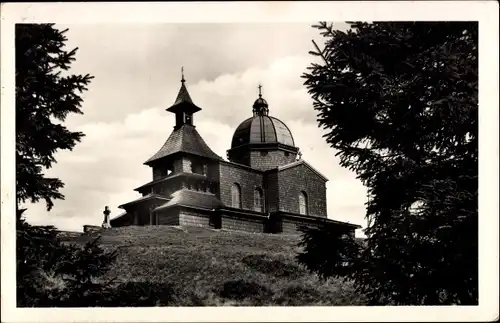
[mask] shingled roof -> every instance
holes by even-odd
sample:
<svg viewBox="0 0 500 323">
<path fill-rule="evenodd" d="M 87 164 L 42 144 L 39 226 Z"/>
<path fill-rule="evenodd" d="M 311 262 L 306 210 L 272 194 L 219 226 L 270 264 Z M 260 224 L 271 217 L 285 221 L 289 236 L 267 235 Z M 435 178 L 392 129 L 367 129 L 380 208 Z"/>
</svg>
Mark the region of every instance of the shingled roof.
<svg viewBox="0 0 500 323">
<path fill-rule="evenodd" d="M 175 206 L 181 206 L 207 210 L 212 210 L 219 207 L 223 205 L 221 201 L 213 194 L 185 189 L 181 189 L 171 194 L 171 200 L 164 204 L 158 207 L 153 211 L 156 211 Z"/>
<path fill-rule="evenodd" d="M 164 177 L 154 180 L 143 185 L 133 190 L 138 191 L 139 191 L 144 188 L 160 183 L 165 181 L 169 181 L 173 179 L 181 177 L 183 178 L 187 177 L 199 179 L 206 179 L 206 176 L 201 174 L 184 172 L 179 172 L 181 173 L 172 174 L 166 177 Z"/>
<path fill-rule="evenodd" d="M 142 202 L 153 199 L 165 200 L 165 201 L 169 199 L 165 197 L 157 194 L 151 193 L 144 196 L 137 198 L 137 199 L 121 205 L 118 207 L 123 209 L 124 207 L 132 204 L 136 204 Z"/>
<path fill-rule="evenodd" d="M 186 86 L 185 85 L 183 81 L 182 84 L 177 96 L 177 97 L 174 103 L 171 107 L 166 110 L 169 111 L 175 111 L 177 106 L 186 104 L 190 105 L 193 112 L 201 110 L 202 109 L 195 105 L 191 98 Z"/>
<path fill-rule="evenodd" d="M 187 153 L 218 160 L 222 160 L 222 158 L 213 152 L 196 130 L 195 127 L 188 125 L 184 125 L 178 129 L 175 129 L 158 152 L 150 158 L 143 164 L 147 165 L 154 161 L 179 152 Z"/>
</svg>

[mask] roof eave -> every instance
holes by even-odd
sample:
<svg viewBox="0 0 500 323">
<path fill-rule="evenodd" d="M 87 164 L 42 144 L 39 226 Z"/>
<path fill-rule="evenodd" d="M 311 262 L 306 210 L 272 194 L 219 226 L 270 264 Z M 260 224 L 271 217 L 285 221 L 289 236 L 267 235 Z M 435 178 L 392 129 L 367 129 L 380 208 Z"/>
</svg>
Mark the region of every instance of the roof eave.
<svg viewBox="0 0 500 323">
<path fill-rule="evenodd" d="M 264 213 L 251 210 L 237 209 L 225 206 L 223 206 L 216 208 L 215 211 L 224 212 L 226 212 L 240 215 L 253 217 L 260 218 L 264 219 L 265 217 L 267 220 L 268 216 Z"/>
<path fill-rule="evenodd" d="M 304 160 L 301 159 L 301 160 L 296 161 L 289 164 L 277 167 L 277 171 L 282 171 L 291 168 L 301 165 L 305 165 L 307 167 L 317 175 L 322 178 L 325 182 L 330 180 Z"/>
<path fill-rule="evenodd" d="M 118 206 L 118 208 L 125 209 L 125 206 L 129 206 L 131 205 L 140 203 L 148 201 L 152 199 L 160 199 L 168 201 L 169 200 L 168 198 L 156 195 L 151 195 L 153 196 L 146 196 L 142 198 L 137 199 L 133 201 Z"/>
<path fill-rule="evenodd" d="M 193 103 L 183 101 L 183 102 L 176 103 L 165 110 L 167 111 L 175 113 L 177 112 L 184 111 L 194 113 L 202 110 L 202 109 Z"/>
<path fill-rule="evenodd" d="M 352 224 L 352 223 L 335 220 L 324 217 L 315 216 L 298 214 L 278 211 L 279 212 L 272 213 L 272 215 L 274 215 L 286 217 L 297 218 L 307 220 L 314 222 L 314 221 L 319 222 L 324 222 L 330 224 L 335 224 L 349 227 L 357 229 L 363 227 L 361 226 L 356 224 Z"/>
</svg>

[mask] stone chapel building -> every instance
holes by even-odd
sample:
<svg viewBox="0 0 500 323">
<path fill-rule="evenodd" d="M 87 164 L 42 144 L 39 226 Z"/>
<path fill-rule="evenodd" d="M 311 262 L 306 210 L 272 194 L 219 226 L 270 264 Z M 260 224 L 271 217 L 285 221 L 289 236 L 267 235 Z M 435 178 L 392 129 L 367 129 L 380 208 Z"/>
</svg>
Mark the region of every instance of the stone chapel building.
<svg viewBox="0 0 500 323">
<path fill-rule="evenodd" d="M 302 159 L 289 128 L 280 120 L 269 115 L 268 103 L 262 98 L 259 85 L 259 96 L 253 105 L 253 115 L 242 122 L 235 130 L 230 148 L 227 152 L 228 162 L 214 153 L 197 131 L 192 116 L 202 109 L 193 103 L 182 76 L 180 89 L 175 103 L 166 110 L 175 115 L 174 129 L 162 147 L 144 163 L 152 169 L 152 181 L 135 189 L 142 197 L 119 206 L 126 212 L 111 220 L 111 227 L 135 225 L 187 225 L 270 233 L 297 233 L 300 226 L 334 225 L 351 235 L 361 226 L 327 219 L 326 192 L 327 178 Z"/>
</svg>

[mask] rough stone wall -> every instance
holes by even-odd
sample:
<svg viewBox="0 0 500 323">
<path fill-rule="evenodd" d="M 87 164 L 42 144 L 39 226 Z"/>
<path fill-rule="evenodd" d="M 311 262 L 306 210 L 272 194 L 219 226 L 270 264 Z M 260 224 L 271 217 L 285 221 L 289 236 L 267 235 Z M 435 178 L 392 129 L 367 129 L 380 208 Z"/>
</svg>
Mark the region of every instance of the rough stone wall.
<svg viewBox="0 0 500 323">
<path fill-rule="evenodd" d="M 221 217 L 221 229 L 236 230 L 250 232 L 255 232 L 260 233 L 264 232 L 264 225 L 263 220 L 255 219 L 249 219 L 231 216 L 232 215 L 223 214 Z"/>
<path fill-rule="evenodd" d="M 173 171 L 174 173 L 178 173 L 183 172 L 183 162 L 182 158 L 177 158 L 177 159 L 173 161 Z"/>
<path fill-rule="evenodd" d="M 261 170 L 267 170 L 271 169 L 294 162 L 296 157 L 296 154 L 288 152 L 281 150 L 274 150 L 265 152 L 261 150 L 254 150 L 250 152 L 250 167 Z"/>
<path fill-rule="evenodd" d="M 205 214 L 201 211 L 198 212 L 193 210 L 180 210 L 179 217 L 179 224 L 185 226 L 194 226 L 209 227 L 209 218 L 208 214 Z"/>
<path fill-rule="evenodd" d="M 299 202 L 298 197 L 301 191 L 306 192 L 308 205 L 308 215 L 323 217 L 327 217 L 326 198 L 326 182 L 308 167 L 302 164 L 278 172 L 279 200 L 279 207 L 281 211 L 299 214 Z"/>
<path fill-rule="evenodd" d="M 254 202 L 254 191 L 257 186 L 264 190 L 263 175 L 261 172 L 225 163 L 220 163 L 220 175 L 219 196 L 217 196 L 225 205 L 231 207 L 232 203 L 231 186 L 235 183 L 239 184 L 241 189 L 241 203 L 242 209 L 253 210 Z"/>
<path fill-rule="evenodd" d="M 192 167 L 191 169 L 192 161 L 192 157 L 183 157 L 182 160 L 182 171 L 186 173 L 192 173 Z"/>
</svg>

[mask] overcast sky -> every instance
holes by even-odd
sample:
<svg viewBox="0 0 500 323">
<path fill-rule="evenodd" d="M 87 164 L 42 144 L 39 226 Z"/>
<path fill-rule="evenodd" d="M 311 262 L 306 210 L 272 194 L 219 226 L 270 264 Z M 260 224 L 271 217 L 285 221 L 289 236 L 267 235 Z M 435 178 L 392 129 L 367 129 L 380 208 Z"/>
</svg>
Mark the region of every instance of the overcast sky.
<svg viewBox="0 0 500 323">
<path fill-rule="evenodd" d="M 27 219 L 32 224 L 52 224 L 63 230 L 81 230 L 84 224 L 101 225 L 103 207 L 109 204 L 112 218 L 123 212 L 117 206 L 141 196 L 132 189 L 152 180 L 152 170 L 143 163 L 161 147 L 171 132 L 174 122 L 173 115 L 164 110 L 174 102 L 180 85 L 180 69 L 184 66 L 187 87 L 194 102 L 203 109 L 195 115 L 194 121 L 200 134 L 215 152 L 225 158 L 234 131 L 240 122 L 252 115 L 252 105 L 258 94 L 257 84 L 262 83 L 263 96 L 268 102 L 271 115 L 284 121 L 290 129 L 305 160 L 329 178 L 327 189 L 328 218 L 366 226 L 365 215 L 366 190 L 351 171 L 340 167 L 338 158 L 322 137 L 323 131 L 318 128 L 314 109 L 301 77 L 314 58 L 307 52 L 313 49 L 311 40 L 323 41 L 317 30 L 306 24 L 144 24 L 102 25 L 55 25 L 61 29 L 68 28 L 68 49 L 79 47 L 71 72 L 94 75 L 94 79 L 84 94 L 83 115 L 69 116 L 66 124 L 70 130 L 85 132 L 85 136 L 72 152 L 62 151 L 56 154 L 57 164 L 46 173 L 61 179 L 66 184 L 62 192 L 67 198 L 63 201 L 56 200 L 52 212 L 46 212 L 44 203 L 28 206 Z M 341 30 L 347 27 L 343 22 L 335 26 Z"/>
</svg>

